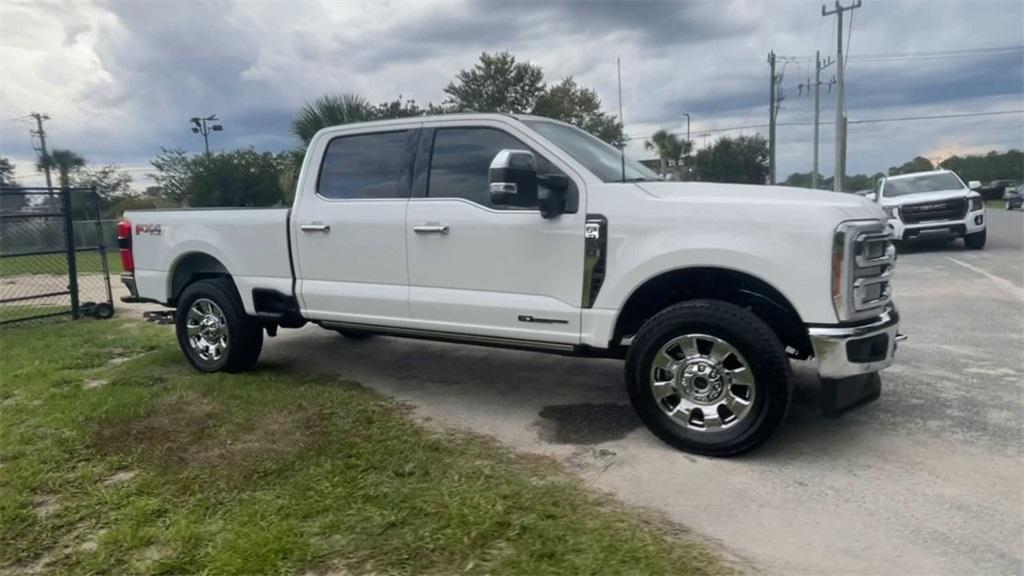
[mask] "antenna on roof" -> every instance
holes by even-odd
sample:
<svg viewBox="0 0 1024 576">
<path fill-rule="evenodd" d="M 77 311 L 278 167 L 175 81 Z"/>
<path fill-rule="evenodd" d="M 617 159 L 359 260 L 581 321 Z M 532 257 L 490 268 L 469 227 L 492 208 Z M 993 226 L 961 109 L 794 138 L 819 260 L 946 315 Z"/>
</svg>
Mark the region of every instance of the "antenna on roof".
<svg viewBox="0 0 1024 576">
<path fill-rule="evenodd" d="M 617 57 L 618 96 L 619 114 L 620 125 L 621 123 L 624 131 L 624 123 L 622 111 L 622 97 L 621 74 L 621 59 Z M 621 167 L 621 179 L 624 184 L 626 180 L 625 173 L 625 143 L 620 145 Z"/>
</svg>

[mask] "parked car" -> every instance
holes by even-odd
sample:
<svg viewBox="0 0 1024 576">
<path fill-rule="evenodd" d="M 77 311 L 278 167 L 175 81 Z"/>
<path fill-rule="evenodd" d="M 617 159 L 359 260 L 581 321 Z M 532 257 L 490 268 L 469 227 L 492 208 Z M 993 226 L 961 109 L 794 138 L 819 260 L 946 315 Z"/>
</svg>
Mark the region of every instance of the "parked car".
<svg viewBox="0 0 1024 576">
<path fill-rule="evenodd" d="M 1017 186 L 1020 182 L 1009 179 L 1000 179 L 991 181 L 985 186 L 979 186 L 974 188 L 987 200 L 997 200 L 1002 198 L 1006 189 Z"/>
<path fill-rule="evenodd" d="M 320 131 L 309 144 L 292 208 L 129 211 L 120 226 L 125 283 L 134 299 L 176 307 L 176 337 L 187 360 L 201 372 L 242 371 L 256 363 L 266 334 L 311 323 L 347 336 L 383 334 L 594 357 L 625 359 L 626 390 L 642 421 L 661 439 L 683 450 L 718 456 L 744 452 L 763 442 L 781 425 L 793 392 L 789 358 L 814 359 L 821 378 L 823 407 L 830 414 L 879 397 L 879 371 L 893 363 L 899 318 L 890 295 L 895 253 L 882 209 L 864 197 L 792 188 L 663 181 L 639 163 L 622 159 L 619 150 L 568 124 L 537 117 L 488 114 L 450 115 L 346 125 Z"/>
<path fill-rule="evenodd" d="M 1005 201 L 1005 206 L 1006 210 L 1021 209 L 1024 202 L 1024 186 L 1020 185 L 1010 187 L 1006 187 L 1003 197 Z"/>
<path fill-rule="evenodd" d="M 899 241 L 934 233 L 952 234 L 963 238 L 966 246 L 971 249 L 982 249 L 986 242 L 985 204 L 981 195 L 973 190 L 980 184 L 973 181 L 969 187 L 953 172 L 946 170 L 936 170 L 886 177 L 878 182 L 878 189 L 874 196 L 888 216 L 888 222 L 894 232 L 894 238 Z"/>
</svg>

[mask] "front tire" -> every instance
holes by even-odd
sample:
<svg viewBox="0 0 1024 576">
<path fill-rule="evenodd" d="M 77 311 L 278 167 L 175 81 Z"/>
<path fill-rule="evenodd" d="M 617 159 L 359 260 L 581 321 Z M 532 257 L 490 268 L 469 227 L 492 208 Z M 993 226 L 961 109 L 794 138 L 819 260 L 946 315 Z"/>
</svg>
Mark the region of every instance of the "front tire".
<svg viewBox="0 0 1024 576">
<path fill-rule="evenodd" d="M 175 316 L 176 332 L 179 346 L 190 363 L 198 370 L 205 372 L 240 372 L 252 367 L 258 359 L 262 349 L 263 331 L 258 321 L 246 314 L 238 292 L 232 282 L 224 277 L 197 281 L 186 287 L 179 298 Z"/>
<path fill-rule="evenodd" d="M 964 244 L 968 249 L 977 250 L 983 249 L 986 243 L 987 237 L 987 229 L 982 230 L 982 231 L 964 236 Z"/>
<path fill-rule="evenodd" d="M 789 362 L 782 343 L 766 323 L 748 310 L 724 301 L 701 299 L 675 305 L 654 316 L 643 325 L 631 344 L 625 366 L 626 385 L 634 408 L 645 425 L 663 441 L 684 451 L 711 456 L 728 456 L 748 451 L 768 439 L 782 425 L 792 394 Z"/>
</svg>

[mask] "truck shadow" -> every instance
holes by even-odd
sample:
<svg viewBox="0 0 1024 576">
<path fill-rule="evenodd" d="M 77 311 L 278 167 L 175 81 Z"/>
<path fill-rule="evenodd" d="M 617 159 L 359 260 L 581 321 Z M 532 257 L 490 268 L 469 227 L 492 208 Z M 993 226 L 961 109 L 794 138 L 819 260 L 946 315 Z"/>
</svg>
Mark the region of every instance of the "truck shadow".
<svg viewBox="0 0 1024 576">
<path fill-rule="evenodd" d="M 271 370 L 286 368 L 340 376 L 412 405 L 450 425 L 461 426 L 500 437 L 532 433 L 544 444 L 591 446 L 621 440 L 643 427 L 631 408 L 624 386 L 621 361 L 575 358 L 537 353 L 384 337 L 376 337 L 362 341 L 348 340 L 314 326 L 286 333 L 268 342 L 261 363 Z M 843 419 L 825 418 L 818 413 L 818 378 L 811 365 L 794 363 L 794 402 L 781 431 L 766 447 L 774 453 L 805 442 L 807 435 L 831 437 L 833 442 L 842 443 L 848 425 Z"/>
</svg>

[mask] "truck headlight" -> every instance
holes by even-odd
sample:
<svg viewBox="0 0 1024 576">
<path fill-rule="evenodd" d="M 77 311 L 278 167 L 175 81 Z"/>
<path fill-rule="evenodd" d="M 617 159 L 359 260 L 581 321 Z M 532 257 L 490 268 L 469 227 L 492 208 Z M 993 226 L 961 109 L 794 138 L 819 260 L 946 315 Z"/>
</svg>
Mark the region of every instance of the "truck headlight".
<svg viewBox="0 0 1024 576">
<path fill-rule="evenodd" d="M 890 281 L 894 270 L 896 252 L 892 242 L 892 230 L 881 221 L 859 220 L 844 222 L 838 225 L 834 233 L 831 257 L 831 295 L 836 314 L 840 322 L 849 322 L 877 315 L 889 304 L 891 297 Z"/>
<path fill-rule="evenodd" d="M 984 206 L 983 198 L 980 197 L 970 198 L 970 211 L 974 211 L 981 210 Z"/>
</svg>

